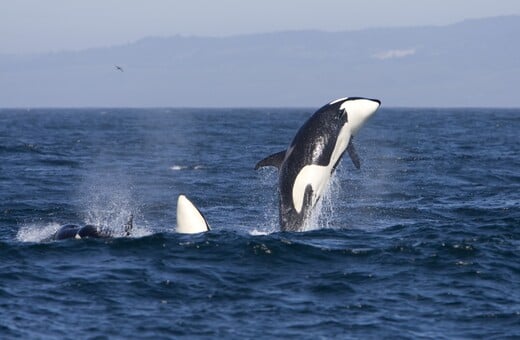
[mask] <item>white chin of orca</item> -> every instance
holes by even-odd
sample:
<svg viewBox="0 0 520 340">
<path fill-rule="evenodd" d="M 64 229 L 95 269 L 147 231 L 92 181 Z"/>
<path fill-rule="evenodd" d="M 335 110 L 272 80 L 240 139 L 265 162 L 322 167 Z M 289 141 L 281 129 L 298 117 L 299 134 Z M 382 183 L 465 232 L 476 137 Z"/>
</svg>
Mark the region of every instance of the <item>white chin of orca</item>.
<svg viewBox="0 0 520 340">
<path fill-rule="evenodd" d="M 352 135 L 355 135 L 357 132 L 375 112 L 376 112 L 380 105 L 380 102 L 374 100 L 368 99 L 358 99 L 354 100 L 350 100 L 346 101 L 341 105 L 341 109 L 346 110 L 348 117 L 348 124 L 350 128 Z"/>
<path fill-rule="evenodd" d="M 177 223 L 176 232 L 184 234 L 192 234 L 204 232 L 208 231 L 209 227 L 205 219 L 200 212 L 190 200 L 184 195 L 179 195 L 177 203 Z"/>
</svg>

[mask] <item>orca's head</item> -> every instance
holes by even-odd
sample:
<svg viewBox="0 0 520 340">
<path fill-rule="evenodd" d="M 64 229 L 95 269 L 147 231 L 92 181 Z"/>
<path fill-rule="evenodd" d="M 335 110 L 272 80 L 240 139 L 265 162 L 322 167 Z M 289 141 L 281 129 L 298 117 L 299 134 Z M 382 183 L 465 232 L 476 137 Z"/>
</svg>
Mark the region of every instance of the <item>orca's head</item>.
<svg viewBox="0 0 520 340">
<path fill-rule="evenodd" d="M 344 110 L 347 114 L 348 124 L 350 127 L 351 133 L 353 136 L 357 134 L 358 131 L 372 115 L 376 112 L 382 102 L 378 101 L 380 100 L 357 97 L 348 97 L 350 98 L 345 98 L 343 102 L 340 106 L 340 110 Z"/>
</svg>

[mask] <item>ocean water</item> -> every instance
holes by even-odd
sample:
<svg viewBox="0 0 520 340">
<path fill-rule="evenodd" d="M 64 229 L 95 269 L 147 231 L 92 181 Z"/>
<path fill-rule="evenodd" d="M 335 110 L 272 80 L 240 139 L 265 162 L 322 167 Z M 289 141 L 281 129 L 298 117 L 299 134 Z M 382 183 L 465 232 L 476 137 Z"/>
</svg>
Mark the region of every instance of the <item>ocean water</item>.
<svg viewBox="0 0 520 340">
<path fill-rule="evenodd" d="M 308 231 L 296 233 L 278 232 L 277 173 L 272 169 L 253 170 L 256 161 L 285 148 L 314 109 L 74 109 L 0 110 L 0 338 L 221 338 L 504 338 L 520 338 L 520 110 L 490 109 L 389 109 L 383 107 L 355 138 L 362 165 L 358 171 L 347 157 L 342 161 Z M 61 225 L 93 223 L 108 226 L 117 236 L 129 215 L 134 213 L 134 237 L 99 240 L 43 241 Z M 199 206 L 214 230 L 198 235 L 174 234 L 176 198 L 182 192 Z"/>
</svg>

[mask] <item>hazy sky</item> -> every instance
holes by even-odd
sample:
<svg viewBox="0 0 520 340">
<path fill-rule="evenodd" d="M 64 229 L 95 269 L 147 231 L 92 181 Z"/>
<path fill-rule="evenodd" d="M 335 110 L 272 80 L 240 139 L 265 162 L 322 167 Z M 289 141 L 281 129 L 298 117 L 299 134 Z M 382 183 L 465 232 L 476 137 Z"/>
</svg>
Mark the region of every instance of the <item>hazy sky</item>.
<svg viewBox="0 0 520 340">
<path fill-rule="evenodd" d="M 0 53 L 24 53 L 69 50 L 128 43 L 147 36 L 198 35 L 221 36 L 287 30 L 315 29 L 331 31 L 360 29 L 372 27 L 434 25 L 442 25 L 469 19 L 503 15 L 520 14 L 520 0 L 283 0 L 187 0 L 183 1 L 169 0 L 20 0 L 6 0 L 0 2 Z"/>
</svg>

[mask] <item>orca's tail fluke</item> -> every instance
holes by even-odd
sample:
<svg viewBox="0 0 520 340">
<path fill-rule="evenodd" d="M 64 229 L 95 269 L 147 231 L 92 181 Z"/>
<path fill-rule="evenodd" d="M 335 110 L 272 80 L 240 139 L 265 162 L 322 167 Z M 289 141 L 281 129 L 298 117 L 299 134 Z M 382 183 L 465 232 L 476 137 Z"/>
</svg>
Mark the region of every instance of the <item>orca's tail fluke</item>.
<svg viewBox="0 0 520 340">
<path fill-rule="evenodd" d="M 179 195 L 177 203 L 177 224 L 176 231 L 179 233 L 188 234 L 192 234 L 204 232 L 211 230 L 206 220 L 202 214 L 188 198 L 184 195 Z"/>
</svg>

